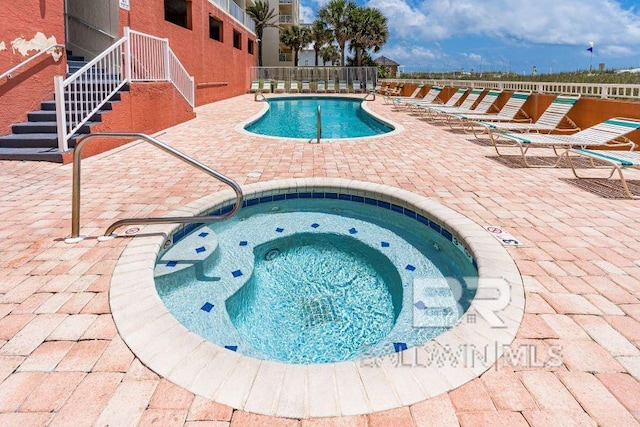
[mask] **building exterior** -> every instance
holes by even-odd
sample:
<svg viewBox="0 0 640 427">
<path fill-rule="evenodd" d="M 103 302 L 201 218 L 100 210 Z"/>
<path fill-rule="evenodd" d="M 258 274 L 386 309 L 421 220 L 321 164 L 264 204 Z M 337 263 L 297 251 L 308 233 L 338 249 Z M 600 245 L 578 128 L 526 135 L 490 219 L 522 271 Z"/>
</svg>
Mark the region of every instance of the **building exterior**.
<svg viewBox="0 0 640 427">
<path fill-rule="evenodd" d="M 256 39 L 254 23 L 245 13 L 246 7 L 253 5 L 253 0 L 41 0 L 37 2 L 13 2 L 5 6 L 0 17 L 0 75 L 43 51 L 48 51 L 0 80 L 0 137 L 12 133 L 12 125 L 26 121 L 28 113 L 39 108 L 41 102 L 54 99 L 54 76 L 64 76 L 71 69 L 70 52 L 89 61 L 124 37 L 125 27 L 168 41 L 169 46 L 195 84 L 195 106 L 245 93 L 249 89 L 251 68 L 257 61 Z M 130 85 L 130 89 L 108 114 L 103 114 L 102 126 L 110 130 L 144 132 L 154 132 L 193 117 L 193 108 L 174 95 L 171 85 L 150 82 Z M 62 46 L 54 52 L 46 49 L 55 44 Z"/>
<path fill-rule="evenodd" d="M 265 28 L 263 35 L 263 66 L 293 66 L 293 51 L 280 44 L 280 31 L 293 25 L 300 25 L 299 16 L 300 0 L 268 0 L 271 9 L 275 11 L 279 28 Z"/>
</svg>

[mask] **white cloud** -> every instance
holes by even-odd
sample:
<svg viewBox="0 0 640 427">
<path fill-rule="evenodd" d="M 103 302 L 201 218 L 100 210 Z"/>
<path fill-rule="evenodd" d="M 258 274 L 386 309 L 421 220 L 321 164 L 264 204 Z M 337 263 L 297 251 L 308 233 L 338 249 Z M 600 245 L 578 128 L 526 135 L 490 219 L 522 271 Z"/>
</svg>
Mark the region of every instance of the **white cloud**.
<svg viewBox="0 0 640 427">
<path fill-rule="evenodd" d="M 316 18 L 316 14 L 313 9 L 309 6 L 306 6 L 301 4 L 299 10 L 300 22 L 305 23 L 312 23 Z"/>
<path fill-rule="evenodd" d="M 486 36 L 521 42 L 549 44 L 567 44 L 574 45 L 587 44 L 591 39 L 602 46 L 612 44 L 626 45 L 640 43 L 640 16 L 635 10 L 624 10 L 618 2 L 611 0 L 538 0 L 534 2 L 514 2 L 510 0 L 485 0 L 481 2 L 469 0 L 428 0 L 410 3 L 406 0 L 367 0 L 367 5 L 378 8 L 388 17 L 391 32 L 400 36 L 423 41 L 432 41 L 461 36 Z M 417 3 L 415 7 L 410 6 Z"/>
<path fill-rule="evenodd" d="M 473 62 L 481 62 L 483 61 L 483 57 L 481 55 L 473 53 L 462 53 L 461 55 L 465 58 Z"/>
</svg>

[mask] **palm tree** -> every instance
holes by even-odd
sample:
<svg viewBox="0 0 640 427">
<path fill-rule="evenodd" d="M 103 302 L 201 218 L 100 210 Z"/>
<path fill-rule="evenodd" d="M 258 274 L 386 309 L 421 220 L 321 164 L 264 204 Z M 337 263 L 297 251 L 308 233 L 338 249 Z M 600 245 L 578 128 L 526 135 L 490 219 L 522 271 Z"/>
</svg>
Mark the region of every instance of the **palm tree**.
<svg viewBox="0 0 640 427">
<path fill-rule="evenodd" d="M 311 34 L 309 30 L 296 25 L 292 25 L 280 33 L 280 42 L 291 49 L 294 54 L 294 66 L 298 67 L 299 52 L 301 48 L 311 42 Z"/>
<path fill-rule="evenodd" d="M 362 66 L 363 60 L 363 55 L 369 49 L 373 49 L 377 53 L 385 43 L 389 34 L 387 19 L 378 9 L 374 8 L 356 6 L 350 10 L 347 24 L 350 40 L 349 49 L 355 53 L 355 66 Z"/>
<path fill-rule="evenodd" d="M 357 6 L 350 0 L 331 0 L 326 5 L 319 9 L 318 16 L 332 29 L 334 37 L 340 49 L 341 59 L 341 65 L 345 65 L 345 47 L 346 43 L 349 38 L 348 27 L 348 23 L 350 10 Z"/>
<path fill-rule="evenodd" d="M 269 2 L 261 0 L 256 0 L 255 4 L 246 8 L 246 13 L 254 20 L 258 46 L 258 65 L 263 67 L 262 52 L 262 41 L 264 29 L 270 27 L 278 27 L 277 18 L 275 11 L 269 8 Z"/>
<path fill-rule="evenodd" d="M 313 41 L 313 47 L 315 54 L 315 65 L 318 66 L 318 60 L 320 55 L 320 51 L 323 46 L 331 40 L 332 36 L 331 30 L 327 29 L 326 25 L 323 21 L 319 20 L 315 20 L 310 28 L 311 38 L 312 43 Z"/>
<path fill-rule="evenodd" d="M 324 64 L 330 63 L 334 66 L 338 61 L 340 56 L 338 50 L 335 45 L 331 44 L 327 44 L 329 45 L 323 46 L 320 50 L 320 56 L 322 57 Z"/>
</svg>

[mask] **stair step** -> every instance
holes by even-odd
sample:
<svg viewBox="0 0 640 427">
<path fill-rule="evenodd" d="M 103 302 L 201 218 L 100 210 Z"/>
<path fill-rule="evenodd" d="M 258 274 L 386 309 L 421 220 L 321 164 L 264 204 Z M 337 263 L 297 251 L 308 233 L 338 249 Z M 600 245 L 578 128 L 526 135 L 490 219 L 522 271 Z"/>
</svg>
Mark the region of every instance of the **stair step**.
<svg viewBox="0 0 640 427">
<path fill-rule="evenodd" d="M 47 122 L 56 121 L 56 111 L 38 110 L 40 111 L 35 111 L 28 113 L 28 122 Z M 101 112 L 99 111 L 89 118 L 93 121 L 101 121 Z M 67 112 L 67 119 L 69 115 Z"/>
<path fill-rule="evenodd" d="M 76 67 L 80 68 L 87 64 L 89 62 L 82 60 L 71 59 L 67 58 L 67 65 L 70 67 Z"/>
<path fill-rule="evenodd" d="M 12 130 L 14 134 L 41 134 L 50 133 L 57 134 L 57 122 L 52 121 L 50 122 L 31 122 L 16 124 L 12 126 Z M 89 133 L 91 126 L 100 123 L 98 122 L 86 122 L 79 130 L 80 133 Z"/>
<path fill-rule="evenodd" d="M 67 51 L 67 61 L 78 61 L 82 62 L 86 60 L 85 59 L 83 56 L 75 55 L 72 54 L 71 51 Z"/>
<path fill-rule="evenodd" d="M 63 155 L 57 148 L 4 148 L 0 147 L 0 160 L 14 160 L 37 161 L 46 161 L 59 163 L 63 163 Z"/>
<path fill-rule="evenodd" d="M 111 101 L 117 101 L 121 99 L 120 92 L 129 92 L 129 86 L 130 85 L 126 84 L 108 100 Z M 85 99 L 88 94 L 74 93 L 67 93 L 66 96 L 68 100 Z M 105 91 L 100 91 L 95 93 L 101 97 L 105 96 L 108 93 Z"/>
<path fill-rule="evenodd" d="M 30 133 L 28 134 L 13 134 L 2 136 L 0 136 L 0 148 L 57 148 L 58 144 L 58 138 L 57 134 L 45 133 Z M 75 146 L 75 141 L 76 137 L 69 139 L 69 146 L 71 147 Z"/>
<path fill-rule="evenodd" d="M 41 110 L 48 111 L 54 111 L 56 110 L 56 106 L 55 101 L 43 101 L 41 104 Z M 113 105 L 112 107 L 113 102 L 111 101 L 107 101 L 104 105 L 100 107 L 100 111 L 109 111 L 113 109 Z M 70 104 L 69 100 L 66 103 L 66 107 L 68 108 Z"/>
</svg>

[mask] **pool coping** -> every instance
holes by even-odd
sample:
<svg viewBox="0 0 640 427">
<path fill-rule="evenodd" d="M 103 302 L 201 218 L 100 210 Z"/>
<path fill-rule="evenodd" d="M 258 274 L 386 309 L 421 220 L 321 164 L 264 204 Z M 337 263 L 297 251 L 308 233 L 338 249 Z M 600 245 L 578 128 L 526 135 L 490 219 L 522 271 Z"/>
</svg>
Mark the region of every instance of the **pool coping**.
<svg viewBox="0 0 640 427">
<path fill-rule="evenodd" d="M 477 296 L 456 326 L 423 345 L 400 352 L 388 357 L 328 364 L 292 365 L 255 359 L 217 346 L 190 332 L 169 313 L 156 292 L 153 274 L 157 255 L 172 233 L 184 226 L 176 225 L 150 225 L 143 228 L 124 250 L 115 268 L 111 283 L 109 299 L 114 320 L 121 337 L 143 364 L 169 380 L 194 393 L 241 410 L 280 417 L 302 418 L 358 415 L 411 405 L 455 388 L 475 378 L 493 366 L 514 339 L 524 313 L 524 285 L 516 264 L 502 245 L 482 227 L 460 213 L 414 193 L 390 186 L 344 179 L 303 178 L 268 181 L 244 186 L 245 197 L 262 197 L 290 191 L 337 191 L 378 199 L 412 209 L 443 225 L 469 249 L 477 264 L 479 275 Z M 198 200 L 176 211 L 175 215 L 198 215 L 234 200 L 234 193 L 225 190 Z M 459 355 L 461 351 L 465 354 L 461 362 Z"/>
<path fill-rule="evenodd" d="M 348 140 L 358 141 L 384 137 L 395 136 L 405 131 L 404 126 L 385 117 L 375 112 L 368 107 L 368 101 L 362 97 L 352 94 L 338 94 L 303 93 L 299 94 L 272 94 L 266 99 L 277 98 L 283 99 L 288 98 L 312 97 L 341 98 L 361 100 L 361 106 L 365 112 L 375 119 L 394 129 L 389 132 L 377 135 L 359 137 L 341 138 L 321 138 L 321 142 L 343 141 Z M 269 110 L 269 103 L 260 101 L 264 104 L 260 111 L 247 119 L 241 122 L 234 127 L 235 131 L 244 135 L 253 137 L 291 141 L 303 141 L 307 142 L 316 140 L 313 138 L 292 138 L 280 136 L 263 135 L 247 131 L 245 127 L 261 118 Z"/>
</svg>

